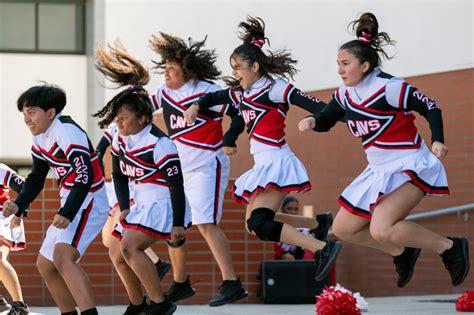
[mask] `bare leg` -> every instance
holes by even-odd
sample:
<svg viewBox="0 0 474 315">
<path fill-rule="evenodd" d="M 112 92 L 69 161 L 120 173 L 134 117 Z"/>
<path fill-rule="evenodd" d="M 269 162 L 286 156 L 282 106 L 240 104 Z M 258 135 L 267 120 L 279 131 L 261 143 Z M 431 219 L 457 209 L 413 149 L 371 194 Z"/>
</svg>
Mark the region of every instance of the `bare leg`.
<svg viewBox="0 0 474 315">
<path fill-rule="evenodd" d="M 175 282 L 182 283 L 186 281 L 188 276 L 186 267 L 187 257 L 187 247 L 186 243 L 178 248 L 175 248 L 168 246 L 168 249 L 173 269 L 173 279 Z"/>
<path fill-rule="evenodd" d="M 315 252 L 322 249 L 327 244 L 300 232 L 293 227 L 287 224 L 283 224 L 283 228 L 281 234 L 280 241 L 289 244 L 298 246 L 309 250 Z M 255 195 L 252 199 L 252 205 L 247 207 L 246 218 L 249 218 L 253 210 L 262 207 L 268 208 L 276 212 L 279 208 L 286 193 L 281 192 L 271 189 L 267 189 L 266 191 Z"/>
<path fill-rule="evenodd" d="M 369 231 L 370 221 L 366 219 L 351 213 L 341 207 L 336 216 L 332 229 L 333 233 L 340 239 L 344 241 L 358 245 L 377 249 L 385 252 L 393 256 L 400 255 L 403 251 L 404 247 L 388 243 L 380 243 L 373 238 Z"/>
<path fill-rule="evenodd" d="M 76 248 L 66 243 L 56 243 L 54 251 L 54 264 L 67 285 L 79 308 L 82 311 L 88 310 L 96 307 L 93 295 L 91 284 L 87 275 L 77 262 L 80 256 L 80 255 Z"/>
<path fill-rule="evenodd" d="M 201 234 L 205 239 L 220 269 L 222 274 L 223 280 L 236 280 L 237 278 L 234 271 L 230 249 L 228 241 L 225 235 L 221 229 L 215 224 L 210 223 L 208 224 L 201 224 L 197 226 Z"/>
<path fill-rule="evenodd" d="M 108 216 L 107 220 L 101 232 L 103 245 L 109 249 L 115 237 L 112 234 L 113 231 L 117 222 L 117 215 L 113 216 Z M 114 213 L 118 213 L 121 211 L 117 209 Z"/>
<path fill-rule="evenodd" d="M 63 313 L 72 312 L 75 308 L 75 301 L 66 284 L 53 262 L 47 259 L 40 254 L 37 259 L 36 265 L 44 281 L 45 281 L 49 291 L 59 309 Z"/>
<path fill-rule="evenodd" d="M 395 191 L 384 197 L 376 207 L 373 216 L 370 227 L 370 232 L 374 239 L 382 243 L 390 243 L 405 247 L 414 247 L 433 251 L 439 254 L 452 247 L 452 241 L 429 230 L 418 224 L 404 220 L 424 196 L 423 192 L 418 188 L 410 183 L 406 183 Z"/>
<path fill-rule="evenodd" d="M 10 252 L 10 248 L 4 245 L 1 247 L 0 270 L 0 274 L 2 281 L 4 285 L 11 297 L 13 301 L 23 301 L 22 291 L 17 274 L 15 270 L 8 260 L 8 256 Z"/>
<path fill-rule="evenodd" d="M 276 213 L 275 217 L 275 221 L 276 221 L 290 225 L 293 227 L 298 228 L 306 228 L 311 230 L 317 228 L 319 224 L 315 218 L 311 218 L 298 215 L 287 214 L 283 213 Z"/>
<path fill-rule="evenodd" d="M 131 303 L 135 305 L 140 305 L 143 301 L 144 292 L 143 292 L 140 281 L 133 271 L 126 262 L 122 255 L 120 247 L 120 243 L 118 239 L 116 239 L 111 241 L 111 245 L 109 249 L 109 255 L 114 266 L 122 281 L 124 285 Z"/>
<path fill-rule="evenodd" d="M 149 247 L 156 242 L 156 238 L 135 230 L 127 229 L 125 232 L 121 242 L 121 248 L 122 254 L 128 264 L 140 280 L 145 289 L 146 292 L 151 300 L 156 303 L 164 302 L 164 297 L 159 278 L 154 265 L 150 258 L 144 253 L 145 249 Z"/>
</svg>

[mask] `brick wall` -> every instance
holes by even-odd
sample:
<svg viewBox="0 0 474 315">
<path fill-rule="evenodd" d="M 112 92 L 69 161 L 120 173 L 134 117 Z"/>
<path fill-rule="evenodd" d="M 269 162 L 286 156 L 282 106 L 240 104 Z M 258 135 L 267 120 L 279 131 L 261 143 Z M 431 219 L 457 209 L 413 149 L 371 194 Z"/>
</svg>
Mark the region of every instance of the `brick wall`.
<svg viewBox="0 0 474 315">
<path fill-rule="evenodd" d="M 447 170 L 451 195 L 445 198 L 427 198 L 416 208 L 415 213 L 423 211 L 474 202 L 474 134 L 473 130 L 474 110 L 474 73 L 472 69 L 409 78 L 408 81 L 441 104 L 445 123 L 445 137 L 450 153 L 443 162 Z M 330 210 L 335 214 L 339 207 L 336 201 L 338 194 L 367 164 L 359 141 L 351 136 L 343 125 L 337 126 L 330 134 L 302 133 L 297 132 L 297 122 L 308 114 L 297 108 L 292 108 L 287 119 L 287 141 L 306 166 L 314 189 L 309 193 L 298 196 L 302 204 L 313 205 L 317 213 Z M 344 244 L 344 248 L 337 263 L 337 281 L 348 288 L 358 291 L 367 296 L 449 293 L 459 293 L 468 288 L 474 288 L 473 272 L 462 286 L 454 288 L 450 285 L 449 277 L 438 257 L 434 253 L 423 252 L 416 267 L 414 278 L 406 288 L 398 289 L 395 284 L 396 278 L 391 258 L 376 251 Z M 35 260 L 44 234 L 58 205 L 56 187 L 49 179 L 46 187 L 32 207 L 31 215 L 25 222 L 27 233 L 27 251 L 11 254 L 11 261 L 19 273 L 26 301 L 33 305 L 52 305 L 52 300 L 34 265 Z M 243 220 L 244 214 L 243 207 L 234 204 L 227 193 L 225 202 L 223 220 L 221 225 L 230 241 L 235 267 L 250 295 L 244 302 L 257 302 L 258 281 L 256 277 L 261 260 L 273 258 L 272 244 L 265 244 L 244 232 Z M 189 267 L 192 282 L 200 280 L 195 286 L 199 293 L 189 299 L 185 303 L 207 303 L 211 297 L 217 293 L 221 278 L 218 268 L 197 229 L 193 229 L 188 233 Z M 127 303 L 125 291 L 108 258 L 106 250 L 98 237 L 91 246 L 83 261 L 94 287 L 97 302 L 101 304 Z M 429 228 L 444 235 L 465 235 L 471 243 L 471 260 L 474 261 L 474 229 L 472 225 L 474 212 L 467 216 L 452 215 L 419 222 Z M 252 166 L 246 135 L 242 135 L 239 140 L 239 153 L 231 158 L 232 166 L 231 176 L 234 178 Z M 425 121 L 418 117 L 417 124 L 423 137 L 429 141 L 429 130 Z M 310 93 L 328 102 L 333 89 Z M 160 243 L 154 247 L 161 257 L 168 259 L 166 246 Z M 167 275 L 163 283 L 164 288 L 168 287 L 172 277 Z"/>
</svg>

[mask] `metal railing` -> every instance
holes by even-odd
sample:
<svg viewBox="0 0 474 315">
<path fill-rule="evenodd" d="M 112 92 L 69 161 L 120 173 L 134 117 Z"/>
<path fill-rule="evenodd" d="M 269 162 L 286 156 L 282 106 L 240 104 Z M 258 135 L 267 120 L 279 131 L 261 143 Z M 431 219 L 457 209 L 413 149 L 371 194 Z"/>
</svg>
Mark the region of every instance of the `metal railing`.
<svg viewBox="0 0 474 315">
<path fill-rule="evenodd" d="M 465 220 L 467 220 L 468 216 L 467 212 L 474 210 L 474 203 L 469 203 L 471 204 L 466 204 L 464 205 L 451 207 L 440 209 L 430 211 L 423 213 L 416 214 L 410 215 L 406 218 L 406 220 L 413 221 L 438 217 L 455 213 L 462 214 L 460 213 L 465 213 Z"/>
</svg>

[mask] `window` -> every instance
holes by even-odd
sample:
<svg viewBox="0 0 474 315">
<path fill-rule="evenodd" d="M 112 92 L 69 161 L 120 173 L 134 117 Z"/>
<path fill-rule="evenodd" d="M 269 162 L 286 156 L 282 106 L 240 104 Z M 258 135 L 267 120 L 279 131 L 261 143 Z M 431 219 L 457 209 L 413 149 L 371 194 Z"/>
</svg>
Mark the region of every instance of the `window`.
<svg viewBox="0 0 474 315">
<path fill-rule="evenodd" d="M 0 52 L 50 53 L 83 54 L 85 51 L 85 0 L 0 0 Z"/>
</svg>

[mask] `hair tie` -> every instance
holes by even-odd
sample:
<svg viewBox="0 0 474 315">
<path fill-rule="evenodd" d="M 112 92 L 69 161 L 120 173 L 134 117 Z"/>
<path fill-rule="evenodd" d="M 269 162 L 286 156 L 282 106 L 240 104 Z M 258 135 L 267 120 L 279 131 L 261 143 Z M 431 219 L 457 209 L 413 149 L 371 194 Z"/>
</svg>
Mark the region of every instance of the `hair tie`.
<svg viewBox="0 0 474 315">
<path fill-rule="evenodd" d="M 262 48 L 265 43 L 265 38 L 255 38 L 251 41 L 251 45 L 252 44 L 260 48 Z"/>
<path fill-rule="evenodd" d="M 362 31 L 362 34 L 358 37 L 358 41 L 363 43 L 366 44 L 370 44 L 372 40 L 372 35 L 368 33 L 367 33 L 364 31 Z"/>
</svg>

